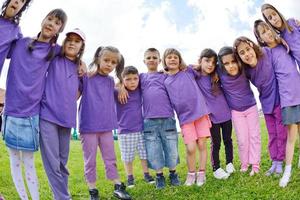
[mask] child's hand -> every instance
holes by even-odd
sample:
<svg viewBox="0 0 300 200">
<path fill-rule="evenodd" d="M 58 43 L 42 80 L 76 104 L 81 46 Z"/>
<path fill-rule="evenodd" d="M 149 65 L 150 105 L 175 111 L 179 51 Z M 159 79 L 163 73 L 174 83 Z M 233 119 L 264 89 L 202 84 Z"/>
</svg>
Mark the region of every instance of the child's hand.
<svg viewBox="0 0 300 200">
<path fill-rule="evenodd" d="M 129 96 L 128 92 L 123 84 L 121 84 L 118 88 L 118 101 L 122 104 L 126 104 L 129 97 Z"/>
<path fill-rule="evenodd" d="M 78 70 L 78 75 L 79 77 L 83 77 L 87 72 L 87 68 L 85 62 L 81 61 L 80 62 L 80 63 L 77 70 Z"/>
</svg>

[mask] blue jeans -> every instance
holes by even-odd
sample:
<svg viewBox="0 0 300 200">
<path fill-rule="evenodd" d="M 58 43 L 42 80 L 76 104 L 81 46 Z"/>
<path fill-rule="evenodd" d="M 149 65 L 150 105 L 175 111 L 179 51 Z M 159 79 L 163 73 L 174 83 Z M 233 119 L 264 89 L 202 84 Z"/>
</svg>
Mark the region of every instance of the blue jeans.
<svg viewBox="0 0 300 200">
<path fill-rule="evenodd" d="M 7 147 L 18 150 L 33 151 L 37 151 L 39 146 L 39 115 L 34 115 L 36 116 L 22 118 L 9 116 L 5 116 L 3 117 L 4 121 L 3 125 L 4 139 Z"/>
<path fill-rule="evenodd" d="M 155 119 L 144 119 L 144 133 L 145 143 L 147 155 L 148 167 L 154 170 L 158 170 L 164 168 L 162 167 L 167 167 L 171 169 L 176 167 L 179 162 L 178 145 L 178 134 L 176 128 L 176 122 L 174 118 L 159 118 Z"/>
</svg>

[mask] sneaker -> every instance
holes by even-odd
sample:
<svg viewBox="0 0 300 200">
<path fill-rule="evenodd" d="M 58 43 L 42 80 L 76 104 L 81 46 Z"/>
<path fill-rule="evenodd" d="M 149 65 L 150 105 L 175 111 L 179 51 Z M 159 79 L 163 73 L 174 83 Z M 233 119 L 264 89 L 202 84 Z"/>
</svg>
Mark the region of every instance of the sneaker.
<svg viewBox="0 0 300 200">
<path fill-rule="evenodd" d="M 240 172 L 244 173 L 248 171 L 248 164 L 244 165 L 242 163 L 241 167 Z"/>
<path fill-rule="evenodd" d="M 206 179 L 205 172 L 197 172 L 196 182 L 197 186 L 201 186 L 205 184 L 204 183 L 206 182 Z"/>
<path fill-rule="evenodd" d="M 190 186 L 194 184 L 195 184 L 196 178 L 196 174 L 194 173 L 190 173 L 190 171 L 187 175 L 187 177 L 185 183 L 186 186 Z"/>
<path fill-rule="evenodd" d="M 100 199 L 98 190 L 96 188 L 94 189 L 90 189 L 89 192 L 90 196 L 90 200 L 99 200 Z"/>
<path fill-rule="evenodd" d="M 179 186 L 180 185 L 180 181 L 177 173 L 171 173 L 169 174 L 170 184 L 174 186 Z"/>
<path fill-rule="evenodd" d="M 134 179 L 128 179 L 127 182 L 127 187 L 129 188 L 133 188 L 135 186 L 134 183 Z"/>
<path fill-rule="evenodd" d="M 291 173 L 289 172 L 287 172 L 285 171 L 281 179 L 280 178 L 279 186 L 282 187 L 286 187 L 290 180 Z"/>
<path fill-rule="evenodd" d="M 156 187 L 157 189 L 161 189 L 165 188 L 165 184 L 166 186 L 165 182 L 165 178 L 162 174 L 162 176 L 157 176 L 156 179 Z"/>
<path fill-rule="evenodd" d="M 222 168 L 218 168 L 217 170 L 213 172 L 214 177 L 217 179 L 227 179 L 229 176 L 229 174 L 225 172 Z"/>
<path fill-rule="evenodd" d="M 256 175 L 255 174 L 259 173 L 259 165 L 252 165 L 252 169 L 249 175 L 252 176 Z"/>
<path fill-rule="evenodd" d="M 145 181 L 150 184 L 154 184 L 155 182 L 154 178 L 150 175 L 145 175 L 144 178 Z"/>
<path fill-rule="evenodd" d="M 283 165 L 282 167 L 283 162 L 282 161 L 278 161 L 276 166 L 275 173 L 276 176 L 280 176 L 283 172 Z"/>
<path fill-rule="evenodd" d="M 267 176 L 271 176 L 274 172 L 275 174 L 275 171 L 277 167 L 277 161 L 273 161 L 272 164 L 272 165 L 265 174 Z"/>
<path fill-rule="evenodd" d="M 131 200 L 131 196 L 127 193 L 126 189 L 126 185 L 125 187 L 124 183 L 120 183 L 122 184 L 115 184 L 114 187 L 115 191 L 114 189 L 113 195 L 117 198 L 123 200 Z"/>
<path fill-rule="evenodd" d="M 233 173 L 235 170 L 234 165 L 232 163 L 228 163 L 226 166 L 226 171 L 229 175 Z"/>
</svg>

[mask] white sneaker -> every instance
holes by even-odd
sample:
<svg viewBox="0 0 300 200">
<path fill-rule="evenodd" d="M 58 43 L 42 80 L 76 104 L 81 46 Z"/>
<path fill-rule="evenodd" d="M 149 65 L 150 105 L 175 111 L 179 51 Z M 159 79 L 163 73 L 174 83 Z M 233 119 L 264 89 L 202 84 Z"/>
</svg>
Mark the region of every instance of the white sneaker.
<svg viewBox="0 0 300 200">
<path fill-rule="evenodd" d="M 229 175 L 235 171 L 235 169 L 232 163 L 228 163 L 226 166 L 226 171 Z"/>
<path fill-rule="evenodd" d="M 290 180 L 291 173 L 289 172 L 284 172 L 282 178 L 280 179 L 279 186 L 282 187 L 286 187 Z"/>
<path fill-rule="evenodd" d="M 205 184 L 204 183 L 206 182 L 206 179 L 205 172 L 197 172 L 196 182 L 197 186 L 201 186 Z"/>
<path fill-rule="evenodd" d="M 196 173 L 190 173 L 190 171 L 187 175 L 187 177 L 185 183 L 186 186 L 192 186 L 196 181 Z"/>
<path fill-rule="evenodd" d="M 213 174 L 216 179 L 227 179 L 229 176 L 229 174 L 225 172 L 222 168 L 217 169 L 214 173 L 213 171 Z"/>
</svg>

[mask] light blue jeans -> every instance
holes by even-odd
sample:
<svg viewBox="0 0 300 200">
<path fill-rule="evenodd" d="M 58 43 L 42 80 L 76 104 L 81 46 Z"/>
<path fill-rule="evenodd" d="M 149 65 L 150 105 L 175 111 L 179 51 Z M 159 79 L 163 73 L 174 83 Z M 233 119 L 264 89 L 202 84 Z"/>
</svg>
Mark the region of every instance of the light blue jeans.
<svg viewBox="0 0 300 200">
<path fill-rule="evenodd" d="M 9 116 L 5 115 L 3 118 L 4 121 L 3 124 L 4 139 L 7 147 L 18 150 L 33 151 L 37 151 L 39 146 L 39 115 L 34 115 L 36 116 L 22 118 Z"/>
<path fill-rule="evenodd" d="M 154 119 L 144 119 L 144 133 L 145 143 L 147 155 L 148 167 L 154 170 L 158 170 L 164 168 L 162 167 L 167 167 L 171 169 L 176 167 L 179 162 L 178 145 L 178 134 L 176 128 L 176 122 L 174 118 L 158 118 Z"/>
</svg>

